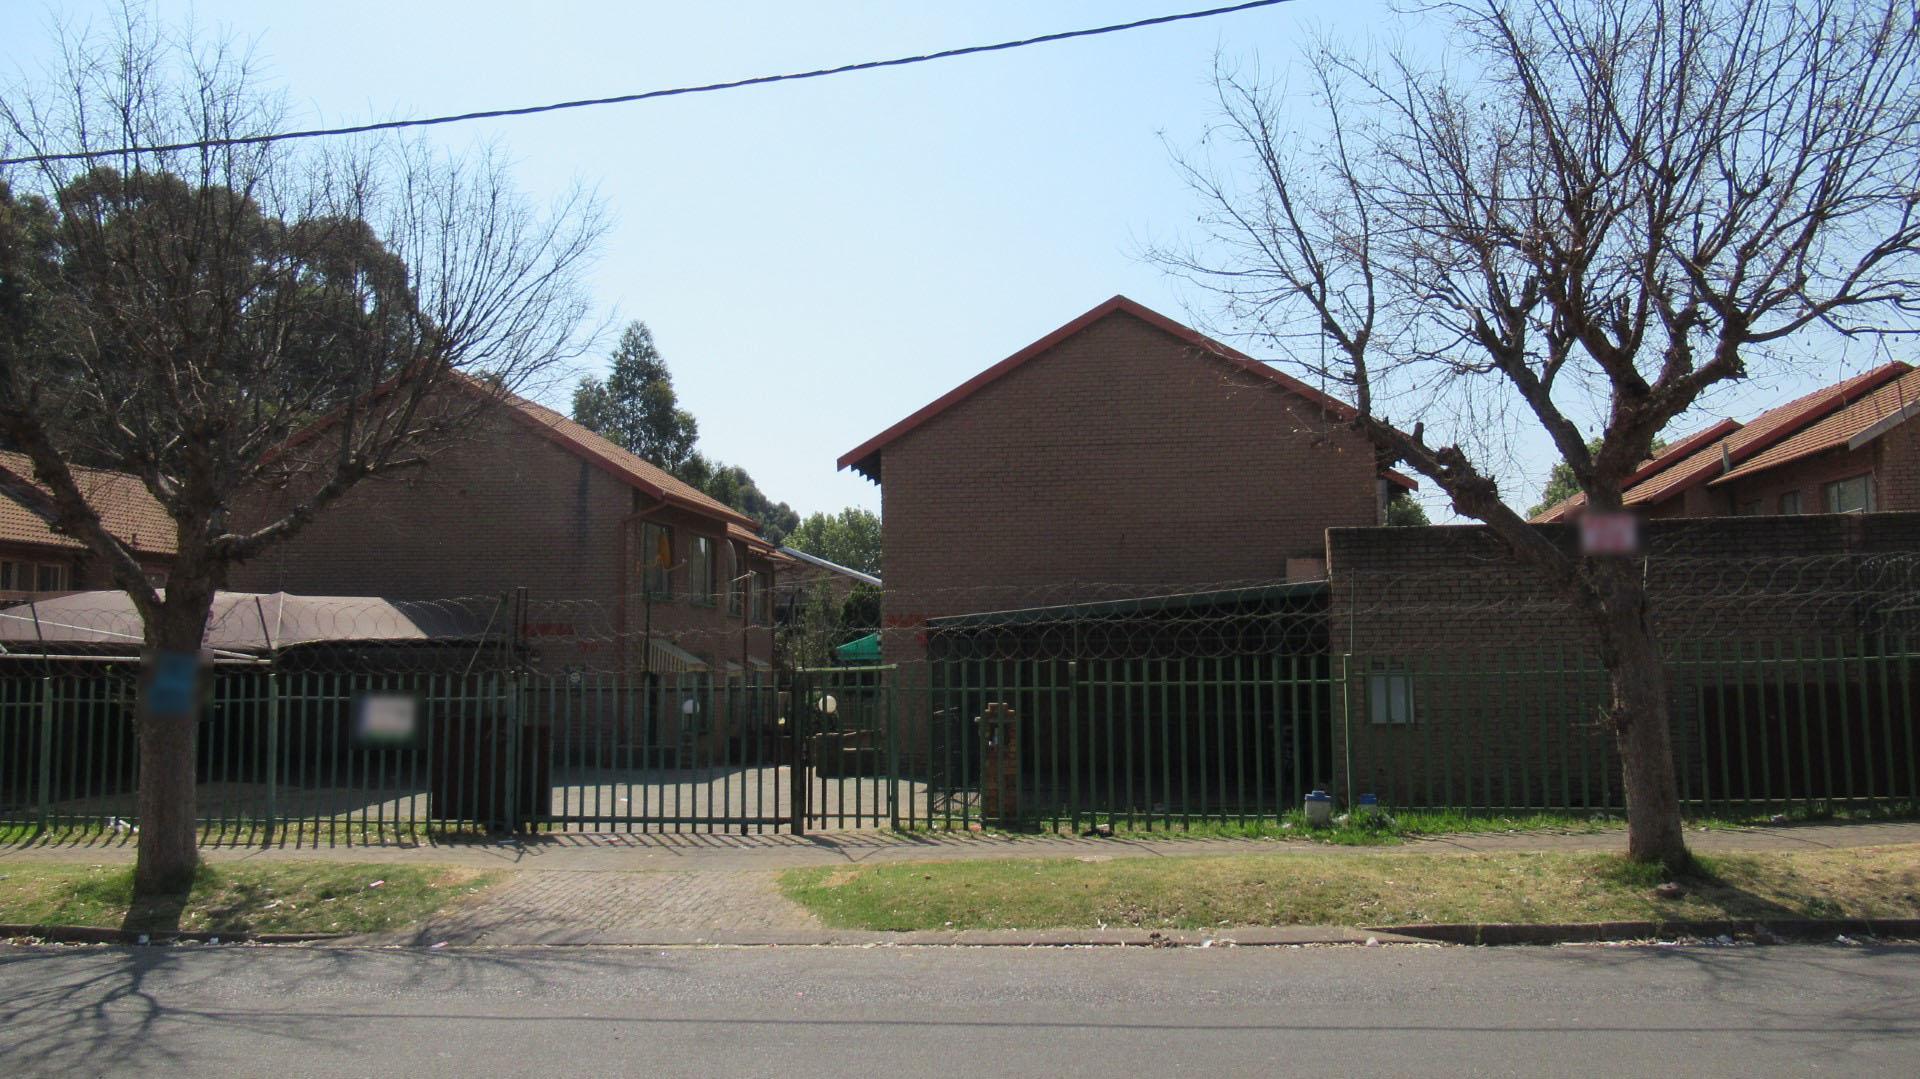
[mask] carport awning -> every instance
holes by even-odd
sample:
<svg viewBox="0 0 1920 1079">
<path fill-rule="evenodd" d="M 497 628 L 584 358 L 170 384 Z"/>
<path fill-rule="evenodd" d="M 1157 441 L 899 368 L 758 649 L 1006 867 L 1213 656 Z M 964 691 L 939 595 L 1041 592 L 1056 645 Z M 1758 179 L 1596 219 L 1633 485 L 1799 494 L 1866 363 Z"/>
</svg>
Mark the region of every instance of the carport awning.
<svg viewBox="0 0 1920 1079">
<path fill-rule="evenodd" d="M 702 673 L 709 669 L 708 664 L 697 656 L 667 641 L 656 639 L 650 639 L 650 669 L 657 673 Z"/>
<path fill-rule="evenodd" d="M 881 659 L 881 648 L 879 635 L 876 631 L 833 648 L 835 658 L 842 663 L 861 664 L 878 664 Z"/>
</svg>

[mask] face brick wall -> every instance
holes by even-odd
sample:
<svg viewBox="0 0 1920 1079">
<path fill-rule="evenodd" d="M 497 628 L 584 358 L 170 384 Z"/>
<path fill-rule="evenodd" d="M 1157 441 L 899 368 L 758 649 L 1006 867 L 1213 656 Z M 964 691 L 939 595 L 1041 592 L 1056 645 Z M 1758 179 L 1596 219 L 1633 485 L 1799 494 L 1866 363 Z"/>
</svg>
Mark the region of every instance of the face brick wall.
<svg viewBox="0 0 1920 1079">
<path fill-rule="evenodd" d="M 528 590 L 530 640 L 549 667 L 576 665 L 603 672 L 622 663 L 611 641 L 623 616 L 631 634 L 644 630 L 650 612 L 653 631 L 720 668 L 723 660 L 769 659 L 772 634 L 727 611 L 724 599 L 711 606 L 689 603 L 686 561 L 692 534 L 712 536 L 721 555 L 716 574 L 725 578 L 732 560 L 717 522 L 669 507 L 648 516 L 674 526 L 673 598 L 645 600 L 637 564 L 622 575 L 623 544 L 638 545 L 638 525 L 622 526 L 643 504 L 628 485 L 499 414 L 483 421 L 465 442 L 439 453 L 423 468 L 364 482 L 322 513 L 302 532 L 233 572 L 228 585 L 234 590 L 417 599 L 497 596 L 520 587 Z"/>
<path fill-rule="evenodd" d="M 1335 529 L 1328 532 L 1330 640 L 1348 675 L 1334 734 L 1354 792 L 1373 791 L 1392 805 L 1441 804 L 1511 809 L 1618 805 L 1618 759 L 1603 719 L 1607 683 L 1588 632 L 1481 526 L 1413 530 Z M 1669 693 L 1684 798 L 1708 798 L 1723 780 L 1712 728 L 1701 721 L 1711 701 L 1746 692 L 1755 713 L 1798 715 L 1837 685 L 1880 677 L 1874 661 L 1861 659 L 1879 631 L 1912 633 L 1897 611 L 1920 596 L 1911 563 L 1920 549 L 1920 513 L 1658 520 L 1646 525 L 1650 588 L 1659 633 L 1674 650 Z M 1388 676 L 1411 686 L 1415 723 L 1374 725 L 1367 695 Z M 1578 537 L 1572 526 L 1536 526 L 1570 550 Z"/>
<path fill-rule="evenodd" d="M 1126 313 L 1113 313 L 991 383 L 882 450 L 883 533 L 886 553 L 883 649 L 886 662 L 903 664 L 898 677 L 903 757 L 914 764 L 924 751 L 928 671 L 919 625 L 927 617 L 1066 602 L 1236 581 L 1284 579 L 1289 559 L 1320 559 L 1327 526 L 1378 523 L 1377 469 L 1369 446 L 1275 384 L 1198 352 L 1189 344 Z"/>
<path fill-rule="evenodd" d="M 890 622 L 896 625 L 929 616 L 1110 595 L 1084 586 L 1101 583 L 1153 586 L 1283 578 L 1288 557 L 1318 558 L 1327 526 L 1377 523 L 1374 457 L 1364 443 L 1270 383 L 1197 353 L 1191 346 L 1124 313 L 1117 312 L 1000 378 L 883 450 L 883 518 Z"/>
</svg>

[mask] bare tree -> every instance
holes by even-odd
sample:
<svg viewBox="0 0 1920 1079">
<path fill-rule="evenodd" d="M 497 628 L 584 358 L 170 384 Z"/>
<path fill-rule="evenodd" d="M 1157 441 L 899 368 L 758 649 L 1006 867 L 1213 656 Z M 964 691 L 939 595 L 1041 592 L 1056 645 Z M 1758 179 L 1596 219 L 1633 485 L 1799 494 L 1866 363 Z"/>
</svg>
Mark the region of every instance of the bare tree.
<svg viewBox="0 0 1920 1079">
<path fill-rule="evenodd" d="M 1222 119 L 1207 141 L 1227 147 L 1233 163 L 1219 167 L 1205 151 L 1178 161 L 1206 208 L 1201 239 L 1153 257 L 1212 292 L 1224 321 L 1281 344 L 1289 363 L 1353 396 L 1357 428 L 1382 450 L 1432 480 L 1460 514 L 1483 522 L 1592 629 L 1611 682 L 1609 720 L 1622 754 L 1631 857 L 1679 866 L 1687 862 L 1670 741 L 1666 673 L 1637 559 L 1569 554 L 1508 506 L 1460 411 L 1513 416 L 1549 435 L 1593 512 L 1621 512 L 1625 482 L 1665 427 L 1713 388 L 1787 361 L 1786 345 L 1808 331 L 1867 336 L 1913 332 L 1920 309 L 1916 253 L 1920 232 L 1920 46 L 1910 0 L 1459 0 L 1403 13 L 1432 44 L 1358 55 L 1328 44 L 1307 50 L 1303 70 L 1317 128 L 1302 133 L 1276 85 L 1217 66 Z"/>
<path fill-rule="evenodd" d="M 319 148 L 263 143 L 32 162 L 0 175 L 0 431 L 31 459 L 34 482 L 0 468 L 0 482 L 61 531 L 82 541 L 132 599 L 146 626 L 147 673 L 138 727 L 140 772 L 137 892 L 147 895 L 184 891 L 196 865 L 194 707 L 198 660 L 184 663 L 189 693 L 155 694 L 153 670 L 199 653 L 212 600 L 234 566 L 293 534 L 364 478 L 423 464 L 500 391 L 520 387 L 585 349 L 583 277 L 604 227 L 596 203 L 578 191 L 541 211 L 511 190 L 503 163 L 493 154 L 440 155 L 414 143 L 367 143 Z M 0 142 L 9 158 L 214 140 L 276 130 L 283 112 L 245 53 L 223 43 L 167 35 L 131 9 L 110 36 L 67 40 L 61 71 L 0 101 Z M 178 552 L 163 589 L 150 585 L 130 548 L 106 529 L 75 480 L 72 464 L 112 467 L 136 474 L 177 524 Z M 235 511 L 254 494 L 293 491 L 269 520 Z M 324 419 L 329 437 L 302 441 L 293 436 Z M 490 392 L 445 393 L 454 381 Z"/>
</svg>

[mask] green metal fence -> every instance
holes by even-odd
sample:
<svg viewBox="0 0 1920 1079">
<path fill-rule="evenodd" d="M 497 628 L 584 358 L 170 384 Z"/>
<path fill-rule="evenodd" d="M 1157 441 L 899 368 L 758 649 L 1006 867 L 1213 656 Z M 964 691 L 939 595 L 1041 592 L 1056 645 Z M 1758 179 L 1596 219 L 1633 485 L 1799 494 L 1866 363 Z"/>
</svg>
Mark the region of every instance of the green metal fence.
<svg viewBox="0 0 1920 1079">
<path fill-rule="evenodd" d="M 1090 824 L 1178 828 L 1200 821 L 1271 819 L 1300 807 L 1303 794 L 1317 787 L 1347 798 L 1370 792 L 1391 807 L 1491 812 L 1618 812 L 1625 809 L 1617 748 L 1605 721 L 1609 697 L 1606 673 L 1594 655 L 1518 643 L 1512 649 L 1403 656 L 1283 655 L 1136 659 L 935 661 L 924 666 L 929 824 L 966 828 L 982 822 L 1076 829 Z M 1742 814 L 1800 809 L 1913 807 L 1920 799 L 1920 742 L 1916 742 L 1915 652 L 1904 641 L 1858 637 L 1790 642 L 1686 642 L 1669 656 L 1669 694 L 1675 759 L 1683 805 L 1695 814 Z M 992 725 L 1006 745 L 993 748 L 983 720 L 998 705 Z"/>
<path fill-rule="evenodd" d="M 379 674 L 275 671 L 248 667 L 215 669 L 197 731 L 198 812 L 210 834 L 244 840 L 282 838 L 336 842 L 436 831 L 793 831 L 883 826 L 895 822 L 899 782 L 892 740 L 891 685 L 881 668 L 803 672 L 786 680 L 689 672 L 623 678 L 522 672 Z M 132 671 L 94 669 L 0 678 L 0 823 L 50 828 L 130 828 L 137 825 L 136 678 Z"/>
<path fill-rule="evenodd" d="M 221 668 L 211 682 L 197 744 L 200 812 L 212 835 L 344 842 L 428 831 L 720 831 L 742 833 L 885 827 L 1191 827 L 1195 822 L 1268 820 L 1299 807 L 1307 790 L 1376 794 L 1388 807 L 1516 811 L 1619 811 L 1618 757 L 1604 724 L 1607 678 L 1594 656 L 1522 643 L 1498 652 L 1363 656 L 1280 650 L 1169 657 L 1054 654 L 1041 658 L 957 658 L 888 667 L 618 677 L 514 670 L 396 674 Z M 1920 801 L 1914 648 L 1885 636 L 1769 642 L 1683 642 L 1670 655 L 1670 703 L 1682 798 L 1692 812 L 1732 813 L 1834 806 L 1885 806 Z M 135 678 L 126 668 L 52 667 L 0 674 L 0 823 L 48 828 L 136 825 Z"/>
</svg>

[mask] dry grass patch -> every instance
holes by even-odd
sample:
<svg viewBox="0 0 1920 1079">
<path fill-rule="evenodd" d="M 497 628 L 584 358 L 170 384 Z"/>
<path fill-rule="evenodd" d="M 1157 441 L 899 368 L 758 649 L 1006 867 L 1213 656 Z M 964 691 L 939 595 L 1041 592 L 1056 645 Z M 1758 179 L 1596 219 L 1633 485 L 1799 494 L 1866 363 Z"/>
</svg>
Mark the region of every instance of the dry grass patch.
<svg viewBox="0 0 1920 1079">
<path fill-rule="evenodd" d="M 1610 854 L 1541 852 L 1462 855 L 1379 853 L 1301 857 L 1281 853 L 1192 858 L 1138 858 L 1089 863 L 1069 859 L 916 864 L 789 871 L 781 880 L 788 895 L 832 926 L 875 930 L 1124 927 L 1189 929 L 1231 926 L 1638 920 L 1788 917 L 1920 917 L 1920 846 L 1898 846 L 1849 850 L 1703 857 L 1683 899 L 1663 901 L 1651 893 L 1661 874 Z"/>
<path fill-rule="evenodd" d="M 203 865 L 189 894 L 133 909 L 131 867 L 49 864 L 15 861 L 0 864 L 0 922 L 34 925 L 69 925 L 227 933 L 302 932 L 366 933 L 407 927 L 442 909 L 470 899 L 497 879 L 497 875 L 464 868 L 306 862 Z"/>
</svg>

